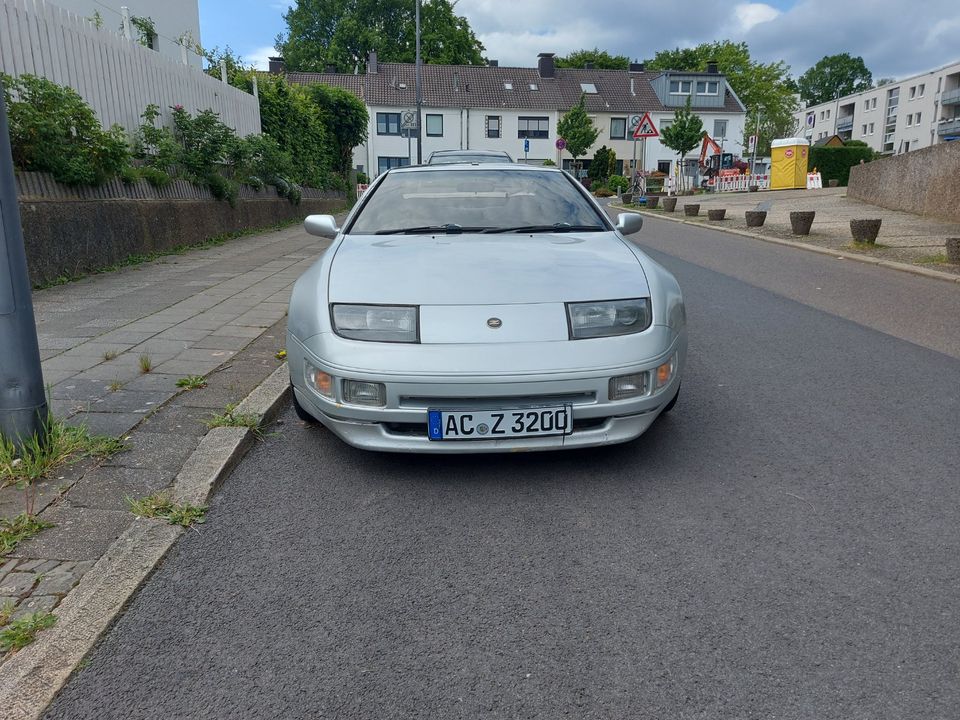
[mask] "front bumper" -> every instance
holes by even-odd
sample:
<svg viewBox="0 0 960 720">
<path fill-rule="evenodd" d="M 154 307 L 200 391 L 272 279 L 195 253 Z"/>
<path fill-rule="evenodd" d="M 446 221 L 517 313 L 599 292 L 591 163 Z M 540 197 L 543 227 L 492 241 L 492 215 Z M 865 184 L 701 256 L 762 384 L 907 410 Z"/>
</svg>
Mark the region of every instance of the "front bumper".
<svg viewBox="0 0 960 720">
<path fill-rule="evenodd" d="M 358 448 L 381 451 L 449 454 L 536 451 L 599 446 L 631 441 L 646 431 L 678 391 L 686 354 L 686 333 L 669 334 L 669 340 L 653 355 L 626 365 L 618 363 L 613 367 L 583 368 L 567 373 L 549 372 L 540 374 L 525 372 L 512 375 L 479 374 L 448 376 L 435 373 L 415 373 L 408 369 L 401 374 L 352 371 L 340 364 L 327 363 L 290 334 L 287 338 L 288 361 L 296 398 L 299 405 L 347 443 Z M 572 408 L 573 430 L 569 435 L 516 437 L 476 440 L 429 440 L 427 434 L 427 414 L 430 409 L 453 410 L 498 409 L 566 405 Z M 351 405 L 323 397 L 304 381 L 304 360 L 335 377 L 385 383 L 387 406 L 379 408 Z M 676 369 L 669 383 L 652 394 L 632 399 L 611 401 L 607 398 L 610 377 L 653 370 L 676 354 Z"/>
</svg>

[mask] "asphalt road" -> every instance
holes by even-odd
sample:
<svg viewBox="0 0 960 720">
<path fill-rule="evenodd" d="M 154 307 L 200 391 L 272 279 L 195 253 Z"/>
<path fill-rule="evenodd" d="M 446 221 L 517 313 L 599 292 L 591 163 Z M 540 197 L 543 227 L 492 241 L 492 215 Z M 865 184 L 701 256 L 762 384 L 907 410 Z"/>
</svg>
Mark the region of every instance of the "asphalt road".
<svg viewBox="0 0 960 720">
<path fill-rule="evenodd" d="M 960 709 L 960 486 L 960 359 L 932 349 L 912 319 L 921 301 L 931 313 L 955 307 L 960 287 L 739 238 L 651 221 L 638 241 L 667 252 L 655 255 L 677 274 L 687 296 L 691 351 L 680 402 L 640 440 L 620 447 L 560 454 L 427 458 L 383 456 L 351 450 L 322 429 L 304 427 L 288 409 L 276 433 L 250 453 L 213 501 L 206 524 L 184 536 L 83 669 L 54 702 L 49 718 L 616 718 L 953 719 Z M 810 277 L 830 291 L 797 301 Z M 749 251 L 748 263 L 731 268 L 728 256 Z M 960 314 L 953 314 L 950 343 L 957 343 Z M 882 306 L 864 308 L 861 298 L 885 297 Z"/>
</svg>

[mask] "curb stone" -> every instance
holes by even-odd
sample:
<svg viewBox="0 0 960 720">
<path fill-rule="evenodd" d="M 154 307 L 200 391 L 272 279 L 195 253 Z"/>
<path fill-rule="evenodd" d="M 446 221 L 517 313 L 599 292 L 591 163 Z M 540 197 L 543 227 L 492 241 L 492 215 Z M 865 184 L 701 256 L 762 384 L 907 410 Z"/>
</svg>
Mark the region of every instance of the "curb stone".
<svg viewBox="0 0 960 720">
<path fill-rule="evenodd" d="M 769 243 L 803 250 L 820 254 L 888 268 L 938 280 L 960 284 L 960 275 L 952 274 L 899 262 L 846 252 L 809 244 L 760 235 L 729 227 L 716 226 L 655 213 L 611 204 L 611 209 L 635 213 L 672 222 L 710 229 L 763 241 Z"/>
<path fill-rule="evenodd" d="M 36 641 L 0 665 L 0 720 L 31 720 L 39 718 L 82 660 L 108 630 L 142 584 L 148 579 L 185 528 L 168 524 L 160 520 L 138 518 L 110 547 L 56 609 L 57 624 L 39 634 Z M 176 476 L 172 492 L 178 500 L 203 506 L 253 442 L 254 433 L 246 428 L 213 428 L 204 438 Z M 284 363 L 246 397 L 238 406 L 237 411 L 260 416 L 262 425 L 274 419 L 289 393 L 288 366 Z"/>
</svg>

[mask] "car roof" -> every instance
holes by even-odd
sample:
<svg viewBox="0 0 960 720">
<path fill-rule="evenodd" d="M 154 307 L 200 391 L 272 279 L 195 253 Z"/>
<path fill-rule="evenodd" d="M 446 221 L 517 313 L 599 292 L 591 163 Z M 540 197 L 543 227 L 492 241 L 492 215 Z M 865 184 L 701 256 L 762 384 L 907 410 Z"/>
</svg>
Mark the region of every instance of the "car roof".
<svg viewBox="0 0 960 720">
<path fill-rule="evenodd" d="M 493 163 L 489 162 L 477 163 L 465 162 L 461 163 L 429 164 L 405 166 L 393 168 L 386 172 L 393 174 L 416 172 L 468 172 L 480 170 L 486 171 L 493 170 L 500 170 L 520 172 L 561 172 L 560 168 L 553 166 L 541 166 L 510 162 L 501 162 Z"/>
<path fill-rule="evenodd" d="M 432 152 L 431 155 L 458 155 L 460 154 L 471 155 L 509 156 L 506 151 L 502 151 L 486 149 L 478 149 L 474 150 L 466 149 L 450 149 L 446 150 L 441 150 Z"/>
</svg>

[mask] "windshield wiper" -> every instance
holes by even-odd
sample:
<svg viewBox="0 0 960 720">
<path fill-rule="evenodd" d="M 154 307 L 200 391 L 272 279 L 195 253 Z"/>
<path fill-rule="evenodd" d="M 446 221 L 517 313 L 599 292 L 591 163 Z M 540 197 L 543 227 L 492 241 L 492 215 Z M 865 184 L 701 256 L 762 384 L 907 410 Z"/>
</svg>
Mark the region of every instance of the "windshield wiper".
<svg viewBox="0 0 960 720">
<path fill-rule="evenodd" d="M 481 232 L 490 234 L 499 233 L 544 232 L 558 233 L 584 231 L 603 231 L 604 227 L 591 225 L 572 225 L 568 223 L 556 223 L 552 224 L 531 225 L 507 227 L 491 228 Z"/>
<path fill-rule="evenodd" d="M 374 234 L 378 235 L 401 234 L 427 234 L 434 233 L 459 234 L 463 232 L 482 231 L 486 229 L 485 227 L 466 227 L 453 223 L 449 223 L 441 225 L 434 225 L 414 227 L 409 227 L 381 230 L 376 231 Z"/>
</svg>

